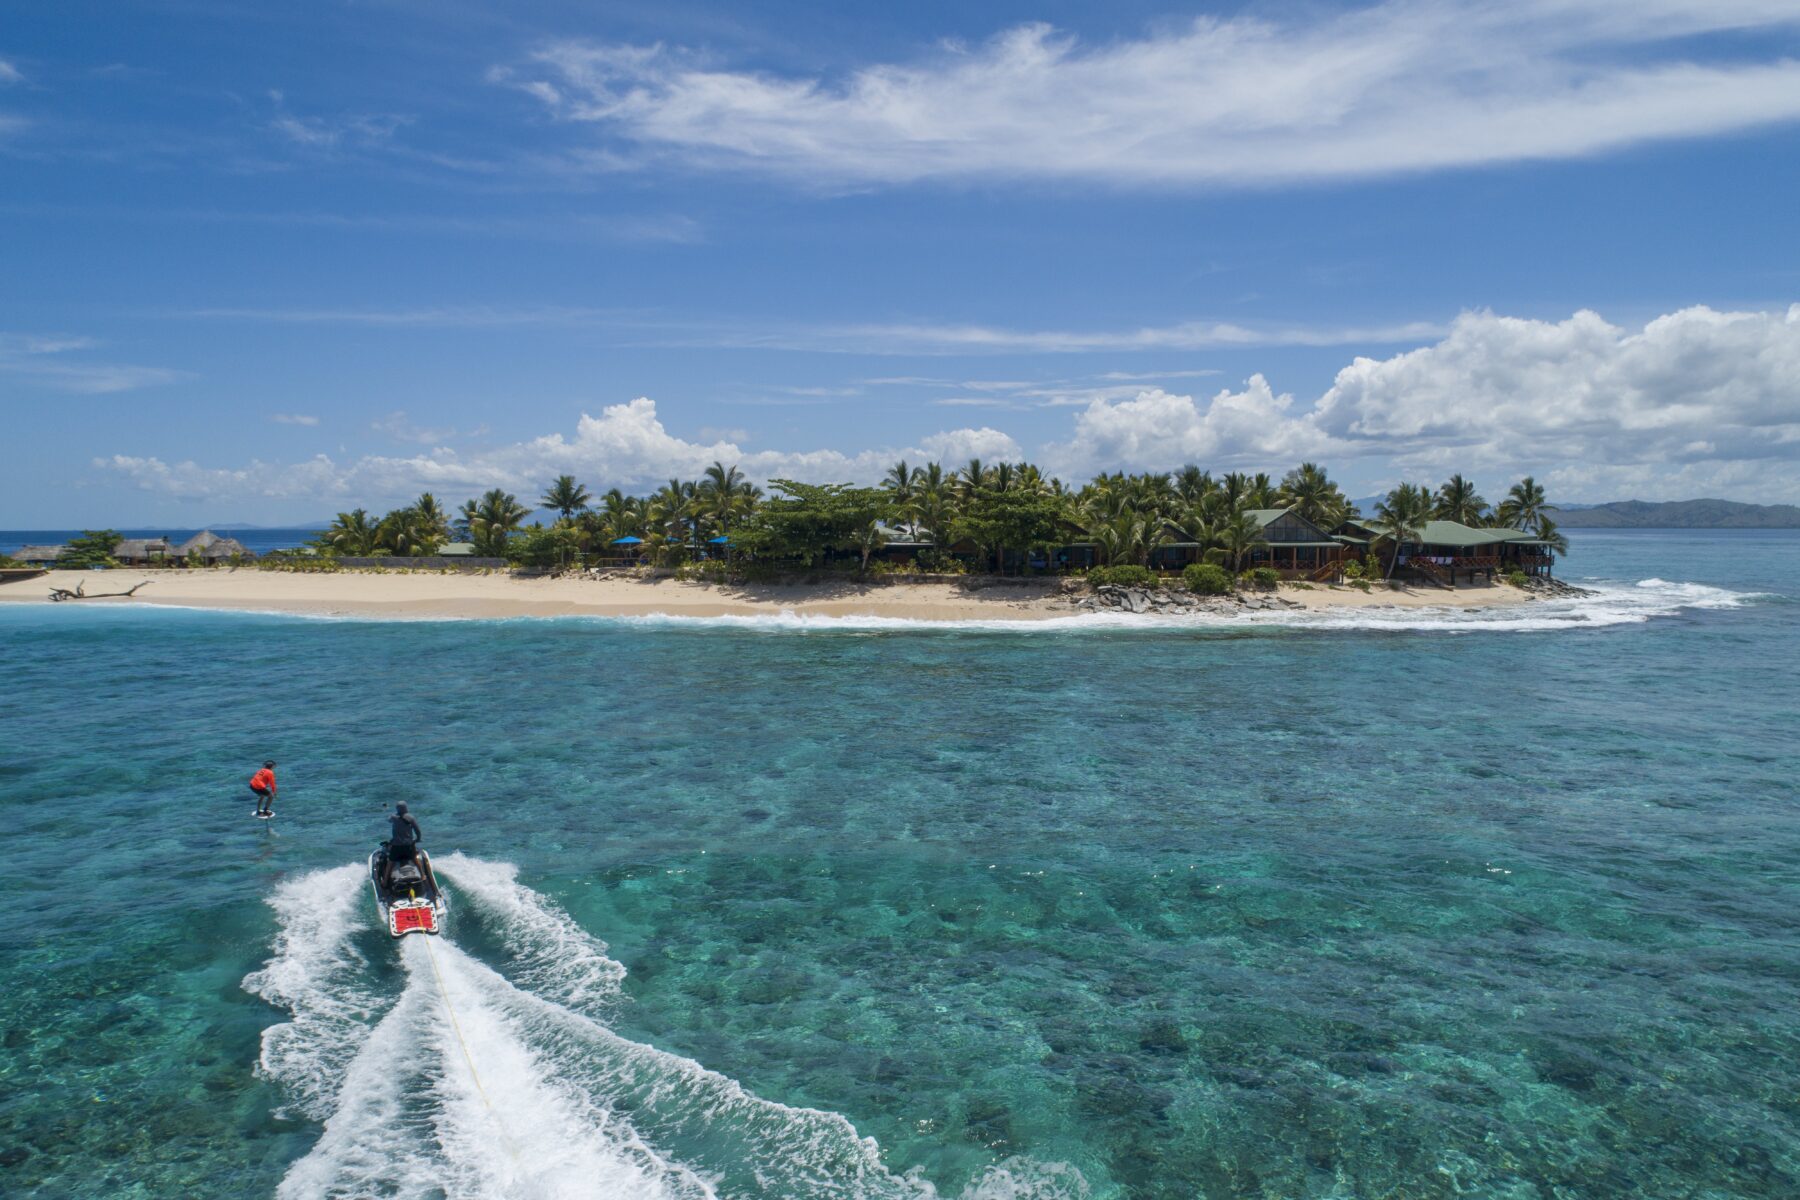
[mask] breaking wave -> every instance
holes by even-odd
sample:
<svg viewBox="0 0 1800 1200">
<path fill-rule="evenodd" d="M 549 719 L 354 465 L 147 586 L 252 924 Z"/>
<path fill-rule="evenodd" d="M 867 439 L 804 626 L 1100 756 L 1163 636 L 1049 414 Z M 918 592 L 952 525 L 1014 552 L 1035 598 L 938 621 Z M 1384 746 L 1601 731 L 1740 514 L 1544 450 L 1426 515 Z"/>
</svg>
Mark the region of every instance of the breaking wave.
<svg viewBox="0 0 1800 1200">
<path fill-rule="evenodd" d="M 1162 614 L 1092 613 L 1040 619 L 933 620 L 867 616 L 827 616 L 786 611 L 768 615 L 696 617 L 661 614 L 576 619 L 676 628 L 717 627 L 769 633 L 886 632 L 967 630 L 1016 633 L 1134 630 L 1278 628 L 1308 630 L 1368 630 L 1442 632 L 1526 632 L 1594 628 L 1641 623 L 1690 609 L 1735 608 L 1767 597 L 1695 583 L 1675 582 L 1652 578 L 1633 584 L 1598 582 L 1585 585 L 1595 595 L 1472 607 L 1369 604 L 1314 610 L 1285 609 L 1227 614 Z"/>
<path fill-rule="evenodd" d="M 280 927 L 268 965 L 245 979 L 245 987 L 291 1014 L 265 1034 L 260 1068 L 325 1128 L 311 1151 L 292 1166 L 276 1193 L 285 1200 L 378 1195 L 412 1199 L 643 1197 L 647 1200 L 772 1196 L 786 1200 L 936 1200 L 930 1182 L 885 1168 L 878 1145 L 839 1114 L 762 1100 L 725 1075 L 614 1033 L 596 1013 L 617 991 L 625 969 L 552 902 L 516 882 L 516 868 L 451 854 L 439 862 L 457 899 L 481 910 L 512 958 L 499 970 L 443 938 L 406 937 L 395 946 L 404 976 L 397 995 L 376 996 L 361 977 L 368 969 L 351 945 L 362 897 L 360 866 L 321 871 L 289 882 L 271 899 Z M 992 1166 L 962 1192 L 962 1200 L 1051 1200 L 1088 1195 L 1087 1183 L 1073 1167 L 1013 1159 Z"/>
</svg>

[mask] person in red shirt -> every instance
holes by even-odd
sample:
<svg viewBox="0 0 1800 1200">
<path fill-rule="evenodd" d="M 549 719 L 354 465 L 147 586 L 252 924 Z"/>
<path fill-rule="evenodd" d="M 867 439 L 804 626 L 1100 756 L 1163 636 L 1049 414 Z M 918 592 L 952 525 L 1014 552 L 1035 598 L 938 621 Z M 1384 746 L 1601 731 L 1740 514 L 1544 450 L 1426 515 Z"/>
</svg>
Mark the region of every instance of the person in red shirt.
<svg viewBox="0 0 1800 1200">
<path fill-rule="evenodd" d="M 274 770 L 276 763 L 271 760 L 265 762 L 262 767 L 250 778 L 249 787 L 258 798 L 257 816 L 272 816 L 272 805 L 277 789 Z"/>
</svg>

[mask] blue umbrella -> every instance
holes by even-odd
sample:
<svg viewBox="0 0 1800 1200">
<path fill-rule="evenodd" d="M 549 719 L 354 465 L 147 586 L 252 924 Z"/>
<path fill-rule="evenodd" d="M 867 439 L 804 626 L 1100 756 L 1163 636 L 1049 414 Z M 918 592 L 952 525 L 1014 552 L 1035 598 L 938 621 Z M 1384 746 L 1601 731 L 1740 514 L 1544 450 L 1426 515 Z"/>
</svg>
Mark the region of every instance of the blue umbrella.
<svg viewBox="0 0 1800 1200">
<path fill-rule="evenodd" d="M 722 545 L 729 544 L 730 539 L 726 536 L 718 536 L 708 540 L 708 544 L 713 545 Z"/>
<path fill-rule="evenodd" d="M 615 540 L 610 544 L 615 545 L 635 545 L 642 544 L 643 539 L 633 536 L 627 536 Z"/>
</svg>

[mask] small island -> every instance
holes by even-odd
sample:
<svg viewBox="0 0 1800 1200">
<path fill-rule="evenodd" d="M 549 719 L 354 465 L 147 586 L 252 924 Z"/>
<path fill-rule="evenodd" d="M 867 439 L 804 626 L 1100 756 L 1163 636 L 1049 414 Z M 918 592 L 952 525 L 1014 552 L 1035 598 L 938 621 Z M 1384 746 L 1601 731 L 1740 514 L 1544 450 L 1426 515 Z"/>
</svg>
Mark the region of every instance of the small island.
<svg viewBox="0 0 1800 1200">
<path fill-rule="evenodd" d="M 1524 603 L 1543 593 L 1574 593 L 1552 577 L 1555 560 L 1567 547 L 1540 484 L 1527 476 L 1492 506 L 1459 474 L 1439 485 L 1402 484 L 1363 514 L 1318 464 L 1304 463 L 1282 476 L 1202 471 L 1103 475 L 1074 489 L 1029 463 L 895 464 L 878 487 L 773 479 L 767 492 L 724 463 L 642 497 L 613 489 L 597 496 L 571 475 L 553 480 L 538 500 L 548 519 L 527 525 L 535 510 L 499 488 L 450 511 L 431 493 L 378 517 L 361 508 L 343 512 L 307 545 L 256 556 L 240 543 L 205 531 L 181 543 L 92 530 L 62 546 L 23 547 L 15 557 L 24 566 L 50 569 L 51 588 L 67 594 L 80 571 L 127 566 L 155 573 L 160 585 L 137 602 L 316 613 L 438 617 L 665 614 L 712 617 L 769 613 L 952 620 L 1033 619 L 1106 611 L 1140 614 L 1240 614 L 1267 610 L 1386 605 L 1465 608 Z"/>
</svg>

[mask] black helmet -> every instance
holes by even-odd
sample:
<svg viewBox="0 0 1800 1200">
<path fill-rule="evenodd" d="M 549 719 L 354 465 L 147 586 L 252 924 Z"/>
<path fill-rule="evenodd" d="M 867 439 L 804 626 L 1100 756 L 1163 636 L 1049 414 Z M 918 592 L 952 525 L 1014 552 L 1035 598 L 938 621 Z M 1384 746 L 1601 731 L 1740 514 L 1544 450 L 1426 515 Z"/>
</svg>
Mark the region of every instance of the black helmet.
<svg viewBox="0 0 1800 1200">
<path fill-rule="evenodd" d="M 268 760 L 263 763 L 264 768 L 272 769 L 275 768 L 276 764 L 274 760 Z"/>
<path fill-rule="evenodd" d="M 406 814 L 408 811 L 408 805 L 403 801 L 396 803 L 396 812 L 399 814 Z"/>
</svg>

